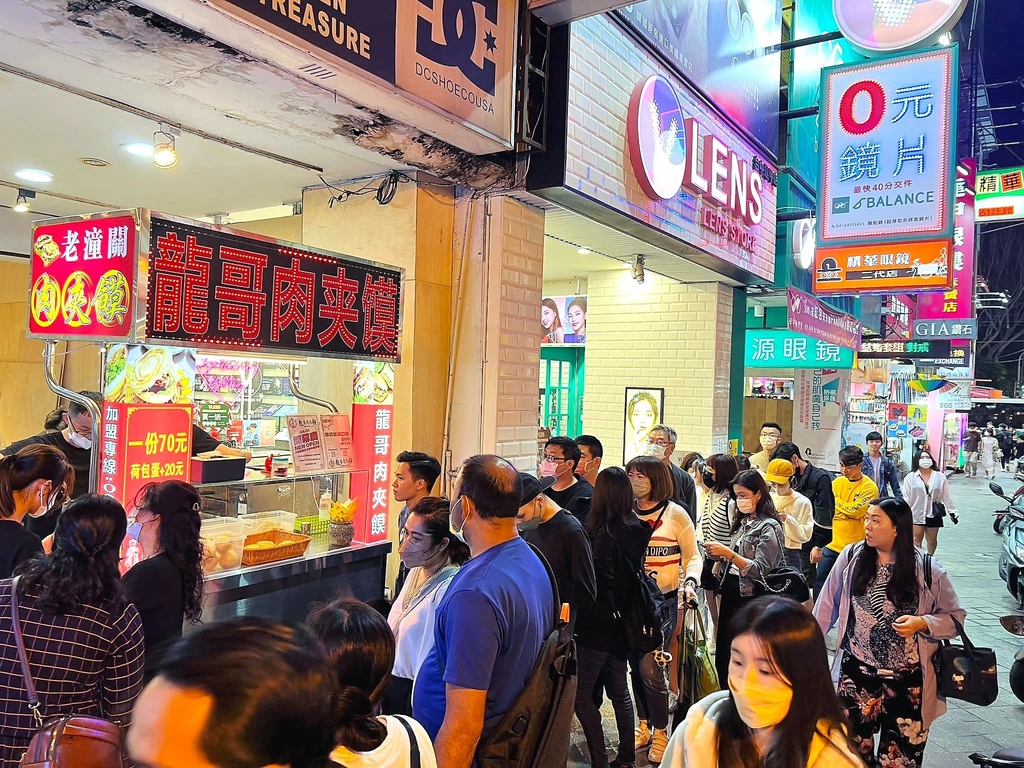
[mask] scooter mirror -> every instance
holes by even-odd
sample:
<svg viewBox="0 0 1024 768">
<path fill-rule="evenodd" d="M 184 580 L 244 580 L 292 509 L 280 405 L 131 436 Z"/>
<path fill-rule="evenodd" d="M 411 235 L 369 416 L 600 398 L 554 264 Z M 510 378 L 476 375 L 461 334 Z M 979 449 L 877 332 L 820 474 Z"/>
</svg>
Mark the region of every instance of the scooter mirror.
<svg viewBox="0 0 1024 768">
<path fill-rule="evenodd" d="M 1000 622 L 1005 630 L 1013 634 L 1020 636 L 1024 636 L 1024 615 L 1008 615 L 1000 618 Z"/>
<path fill-rule="evenodd" d="M 992 482 L 990 482 L 988 486 L 990 490 L 995 494 L 999 496 L 1004 496 L 1003 490 L 999 484 Z"/>
</svg>

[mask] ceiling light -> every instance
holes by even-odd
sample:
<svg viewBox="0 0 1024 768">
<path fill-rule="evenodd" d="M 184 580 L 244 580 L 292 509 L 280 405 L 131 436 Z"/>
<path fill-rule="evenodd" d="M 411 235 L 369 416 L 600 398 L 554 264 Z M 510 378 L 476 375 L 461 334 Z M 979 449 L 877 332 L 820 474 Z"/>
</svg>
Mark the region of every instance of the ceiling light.
<svg viewBox="0 0 1024 768">
<path fill-rule="evenodd" d="M 133 155 L 141 157 L 152 158 L 154 150 L 153 144 L 142 142 L 134 142 L 132 143 L 122 144 L 121 149 Z"/>
<path fill-rule="evenodd" d="M 591 249 L 584 246 L 582 246 L 577 249 L 577 253 L 581 255 L 588 255 L 592 253 Z"/>
<path fill-rule="evenodd" d="M 47 171 L 29 168 L 20 170 L 15 173 L 17 177 L 23 180 L 36 183 L 50 183 L 53 179 L 53 174 Z"/>
<path fill-rule="evenodd" d="M 79 157 L 79 162 L 87 166 L 100 168 L 103 167 L 107 167 L 111 164 L 103 159 L 92 157 Z"/>
<path fill-rule="evenodd" d="M 30 200 L 36 198 L 36 192 L 29 190 L 19 189 L 15 205 L 13 207 L 14 212 L 21 213 L 27 213 L 30 209 Z"/>
<path fill-rule="evenodd" d="M 174 166 L 178 163 L 179 157 L 175 147 L 175 141 L 174 136 L 164 130 L 164 126 L 161 123 L 160 130 L 154 133 L 152 153 L 152 159 L 155 166 L 159 168 L 170 168 Z"/>
</svg>

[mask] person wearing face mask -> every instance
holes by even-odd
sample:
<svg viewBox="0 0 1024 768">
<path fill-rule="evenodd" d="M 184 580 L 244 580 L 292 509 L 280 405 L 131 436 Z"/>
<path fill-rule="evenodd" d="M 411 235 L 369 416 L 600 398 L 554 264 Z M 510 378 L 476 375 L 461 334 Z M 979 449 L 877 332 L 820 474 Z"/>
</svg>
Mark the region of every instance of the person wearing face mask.
<svg viewBox="0 0 1024 768">
<path fill-rule="evenodd" d="M 676 729 L 667 749 L 666 764 L 673 768 L 763 768 L 767 766 L 786 766 L 790 768 L 863 768 L 863 763 L 847 733 L 844 711 L 828 678 L 828 661 L 824 637 L 811 615 L 792 600 L 763 597 L 749 602 L 736 616 L 737 625 L 744 628 L 729 646 L 728 687 L 708 696 L 690 708 L 683 726 Z"/>
<path fill-rule="evenodd" d="M 772 452 L 782 443 L 782 427 L 776 422 L 764 422 L 759 435 L 760 451 L 749 456 L 751 468 L 759 470 L 763 475 L 766 471 Z"/>
<path fill-rule="evenodd" d="M 773 459 L 768 466 L 766 477 L 778 515 L 783 524 L 785 535 L 785 544 L 784 555 L 787 564 L 798 571 L 802 571 L 802 545 L 810 540 L 813 530 L 813 513 L 810 501 L 791 487 L 794 470 L 792 463 L 784 459 Z"/>
<path fill-rule="evenodd" d="M 878 488 L 870 478 L 863 474 L 864 453 L 858 446 L 847 446 L 838 453 L 842 476 L 834 479 L 832 484 L 835 501 L 835 512 L 833 520 L 831 541 L 825 547 L 815 547 L 811 553 L 811 561 L 817 563 L 815 582 L 815 595 L 821 589 L 839 555 L 847 545 L 864 540 L 863 522 L 870 500 L 879 497 Z"/>
<path fill-rule="evenodd" d="M 663 627 L 664 641 L 662 647 L 641 657 L 631 655 L 632 684 L 640 721 L 635 730 L 635 746 L 639 750 L 649 744 L 648 761 L 655 764 L 660 762 L 668 741 L 669 691 L 667 668 L 673 655 L 669 652 L 680 606 L 697 607 L 697 588 L 702 567 L 702 561 L 692 521 L 683 509 L 671 501 L 673 489 L 670 471 L 662 461 L 652 456 L 639 456 L 630 461 L 626 468 L 636 498 L 635 511 L 638 518 L 649 525 L 652 530 L 644 565 L 645 570 L 654 576 L 669 608 Z"/>
<path fill-rule="evenodd" d="M 592 486 L 596 488 L 597 476 L 600 470 L 603 457 L 603 446 L 600 440 L 592 435 L 580 435 L 575 440 L 581 454 L 581 458 L 575 470 L 577 477 L 583 478 Z"/>
<path fill-rule="evenodd" d="M 66 497 L 67 489 L 74 486 L 75 473 L 62 453 L 54 447 L 45 445 L 29 445 L 14 454 L 0 459 L 0 579 L 11 577 L 16 567 L 27 560 L 44 554 L 40 537 L 25 528 L 24 519 L 42 516 L 52 509 L 58 508 Z"/>
<path fill-rule="evenodd" d="M 944 526 L 944 516 L 936 513 L 935 503 L 941 504 L 953 523 L 957 524 L 959 520 L 956 507 L 945 474 L 937 468 L 933 456 L 926 450 L 922 450 L 912 457 L 911 472 L 904 478 L 902 486 L 903 497 L 909 504 L 913 513 L 915 545 L 919 547 L 926 543 L 928 554 L 934 554 L 937 548 L 937 540 L 939 529 Z"/>
<path fill-rule="evenodd" d="M 742 607 L 755 597 L 755 583 L 763 583 L 767 574 L 784 564 L 784 531 L 763 476 L 756 470 L 745 470 L 735 477 L 732 486 L 732 496 L 737 510 L 731 528 L 733 538 L 732 545 L 728 546 L 715 542 L 705 542 L 705 552 L 717 562 L 712 575 L 720 586 L 719 592 L 720 598 L 716 637 L 716 665 L 720 685 L 724 690 L 728 681 L 729 656 L 723 650 L 730 648 L 738 623 L 733 620 Z"/>
<path fill-rule="evenodd" d="M 59 431 L 49 431 L 13 443 L 0 451 L 2 455 L 13 455 L 26 446 L 36 444 L 53 446 L 61 451 L 75 472 L 74 486 L 69 489 L 71 500 L 89 491 L 93 420 L 87 409 L 79 403 L 72 402 L 63 417 L 65 426 Z M 49 513 L 38 518 L 29 518 L 27 525 L 28 530 L 44 539 L 54 532 L 58 510 L 54 509 Z M 92 400 L 99 406 L 102 402 L 102 395 L 98 392 L 85 391 L 78 393 Z"/>
<path fill-rule="evenodd" d="M 425 497 L 419 501 L 406 520 L 400 532 L 399 558 L 408 570 L 408 576 L 388 615 L 388 621 L 396 641 L 395 664 L 380 707 L 384 714 L 412 716 L 412 693 L 416 676 L 422 663 L 433 646 L 436 611 L 457 570 L 469 559 L 469 547 L 450 531 L 450 502 L 447 498 Z"/>
<path fill-rule="evenodd" d="M 845 547 L 818 596 L 813 612 L 824 634 L 837 627 L 838 648 L 833 663 L 833 679 L 853 729 L 852 734 L 862 756 L 872 764 L 921 768 L 929 728 L 947 709 L 939 690 L 933 658 L 942 641 L 955 637 L 967 618 L 945 569 L 932 557 L 928 574 L 924 555 L 913 542 L 913 513 L 907 501 L 893 498 L 872 499 L 864 521 L 865 540 Z"/>
<path fill-rule="evenodd" d="M 553 586 L 543 561 L 518 534 L 517 520 L 523 488 L 519 474 L 506 460 L 494 455 L 478 455 L 466 459 L 456 482 L 451 509 L 451 530 L 468 543 L 472 557 L 454 576 L 436 611 L 433 645 L 416 676 L 413 699 L 413 715 L 432 738 L 439 766 L 471 766 L 479 743 L 488 737 L 517 699 L 533 671 L 544 642 L 554 627 L 557 614 Z"/>
<path fill-rule="evenodd" d="M 593 493 L 593 487 L 585 478 L 574 474 L 581 460 L 581 450 L 575 441 L 568 437 L 560 436 L 549 439 L 545 445 L 538 475 L 543 478 L 554 478 L 554 482 L 545 494 L 561 508 L 569 512 L 585 525 Z"/>
<path fill-rule="evenodd" d="M 696 488 L 692 477 L 680 467 L 672 462 L 671 457 L 675 450 L 678 437 L 676 430 L 670 427 L 660 424 L 653 427 L 650 431 L 645 453 L 662 461 L 667 466 L 671 473 L 673 482 L 673 502 L 682 507 L 690 516 L 691 520 L 696 524 L 697 516 L 697 509 Z"/>
<path fill-rule="evenodd" d="M 547 496 L 555 478 L 539 479 L 527 473 L 519 473 L 523 490 L 517 521 L 521 537 L 539 550 L 551 566 L 562 602 L 570 606 L 569 632 L 573 630 L 580 607 L 593 606 L 597 590 L 593 556 L 590 541 L 581 522 Z"/>
<path fill-rule="evenodd" d="M 123 581 L 128 600 L 139 610 L 146 641 L 145 674 L 147 681 L 155 674 L 169 646 L 182 635 L 183 624 L 186 620 L 192 625 L 198 624 L 202 616 L 204 587 L 205 583 L 203 572 L 204 547 L 200 537 L 201 496 L 193 486 L 180 480 L 149 484 L 140 491 L 126 533 L 140 544 L 144 558 L 124 574 Z"/>
</svg>

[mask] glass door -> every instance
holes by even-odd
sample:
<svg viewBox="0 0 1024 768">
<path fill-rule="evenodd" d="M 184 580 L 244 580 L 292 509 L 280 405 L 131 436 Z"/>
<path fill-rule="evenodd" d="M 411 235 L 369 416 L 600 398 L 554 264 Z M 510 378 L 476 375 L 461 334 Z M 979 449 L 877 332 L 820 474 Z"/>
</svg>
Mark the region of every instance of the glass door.
<svg viewBox="0 0 1024 768">
<path fill-rule="evenodd" d="M 584 369 L 584 349 L 577 348 L 542 347 L 540 371 L 540 402 L 539 425 L 541 429 L 550 431 L 550 435 L 574 437 L 582 433 Z"/>
</svg>

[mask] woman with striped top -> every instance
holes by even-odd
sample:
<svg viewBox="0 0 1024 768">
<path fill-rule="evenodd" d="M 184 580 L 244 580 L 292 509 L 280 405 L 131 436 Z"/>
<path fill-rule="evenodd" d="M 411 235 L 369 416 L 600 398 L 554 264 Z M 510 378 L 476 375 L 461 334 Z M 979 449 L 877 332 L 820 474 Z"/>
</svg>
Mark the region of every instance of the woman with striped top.
<svg viewBox="0 0 1024 768">
<path fill-rule="evenodd" d="M 696 606 L 696 591 L 702 566 L 702 562 L 692 521 L 684 509 L 671 501 L 674 491 L 672 476 L 664 462 L 654 456 L 639 456 L 629 462 L 626 468 L 636 499 L 635 511 L 639 519 L 649 524 L 652 530 L 644 566 L 647 572 L 654 576 L 670 607 L 669 616 L 664 617 L 665 642 L 662 647 L 640 658 L 631 658 L 632 680 L 639 716 L 635 742 L 638 750 L 650 743 L 648 761 L 654 765 L 660 762 L 668 742 L 668 685 L 666 669 L 670 656 L 666 651 L 677 623 L 679 602 Z"/>
<path fill-rule="evenodd" d="M 735 508 L 730 494 L 732 483 L 739 471 L 735 457 L 727 454 L 713 454 L 706 461 L 707 489 L 701 514 L 699 536 L 701 543 L 716 542 L 727 545 L 731 542 L 731 526 Z"/>
<path fill-rule="evenodd" d="M 63 510 L 56 525 L 52 556 L 30 561 L 21 567 L 17 583 L 20 623 L 30 670 L 42 705 L 41 714 L 47 719 L 71 714 L 104 717 L 126 726 L 143 684 L 143 628 L 135 606 L 127 602 L 118 569 L 119 547 L 126 534 L 127 521 L 124 508 L 110 497 L 89 494 L 73 501 Z M 0 582 L 0 768 L 16 768 L 38 726 L 29 707 L 20 663 L 12 629 L 11 602 L 12 579 Z"/>
</svg>

